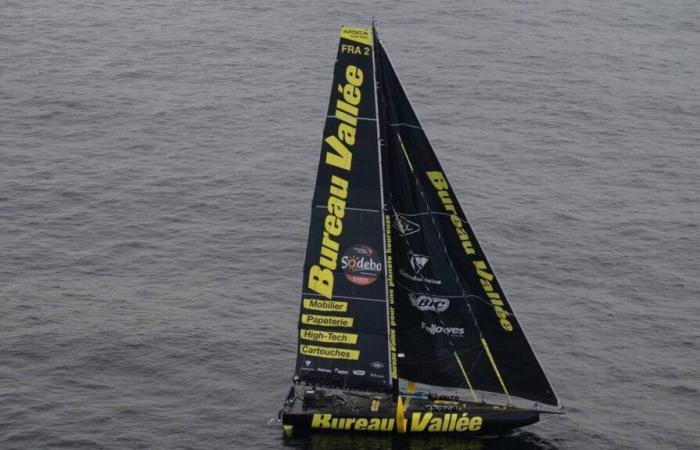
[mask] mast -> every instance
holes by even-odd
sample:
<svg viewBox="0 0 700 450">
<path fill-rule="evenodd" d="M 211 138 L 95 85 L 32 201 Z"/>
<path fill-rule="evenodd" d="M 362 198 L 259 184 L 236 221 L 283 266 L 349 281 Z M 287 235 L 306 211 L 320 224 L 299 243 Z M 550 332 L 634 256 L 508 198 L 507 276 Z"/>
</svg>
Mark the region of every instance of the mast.
<svg viewBox="0 0 700 450">
<path fill-rule="evenodd" d="M 392 392 L 396 398 L 399 391 L 399 387 L 396 352 L 396 338 L 394 326 L 391 319 L 394 315 L 393 268 L 391 249 L 391 223 L 387 199 L 384 190 L 384 180 L 388 173 L 385 169 L 382 156 L 384 149 L 383 131 L 385 127 L 383 121 L 385 114 L 379 114 L 379 96 L 380 82 L 378 77 L 376 51 L 378 37 L 373 19 L 371 26 L 373 43 L 372 48 L 372 65 L 375 83 L 374 88 L 374 99 L 377 134 L 377 150 L 380 194 L 382 201 L 382 215 L 384 262 L 386 267 L 385 290 L 387 302 L 386 317 L 389 336 L 387 343 L 388 358 L 391 376 Z"/>
</svg>

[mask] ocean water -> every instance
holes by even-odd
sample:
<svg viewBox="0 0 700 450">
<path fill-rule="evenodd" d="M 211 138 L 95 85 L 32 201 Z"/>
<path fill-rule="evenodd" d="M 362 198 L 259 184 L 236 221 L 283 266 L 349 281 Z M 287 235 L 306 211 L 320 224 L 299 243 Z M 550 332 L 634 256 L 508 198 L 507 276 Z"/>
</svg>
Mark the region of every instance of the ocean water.
<svg viewBox="0 0 700 450">
<path fill-rule="evenodd" d="M 694 449 L 700 447 L 700 229 L 700 4 L 695 0 L 640 1 L 419 1 L 335 2 L 126 0 L 117 2 L 3 0 L 0 4 L 0 449 L 271 449 Z M 365 25 L 373 18 L 454 187 L 542 363 L 568 412 L 506 436 L 466 440 L 433 436 L 406 438 L 328 435 L 284 442 L 279 428 L 268 424 L 282 404 L 293 370 L 301 275 L 312 192 L 340 24 Z"/>
</svg>

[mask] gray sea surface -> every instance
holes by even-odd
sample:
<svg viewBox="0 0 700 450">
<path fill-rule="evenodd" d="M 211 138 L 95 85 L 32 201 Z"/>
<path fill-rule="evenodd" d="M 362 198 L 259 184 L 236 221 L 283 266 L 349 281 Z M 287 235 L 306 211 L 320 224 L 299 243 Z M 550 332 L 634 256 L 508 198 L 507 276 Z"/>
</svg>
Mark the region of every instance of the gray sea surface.
<svg viewBox="0 0 700 450">
<path fill-rule="evenodd" d="M 700 5 L 697 0 L 626 1 L 404 1 L 340 2 L 122 0 L 117 2 L 4 0 L 0 2 L 0 449 L 265 449 L 286 447 L 320 449 L 697 449 L 700 445 Z M 476 439 L 326 435 L 284 442 L 279 427 L 270 425 L 287 392 L 293 369 L 301 275 L 314 179 L 341 24 L 367 26 L 372 16 L 452 184 L 567 412 L 503 437 Z"/>
</svg>

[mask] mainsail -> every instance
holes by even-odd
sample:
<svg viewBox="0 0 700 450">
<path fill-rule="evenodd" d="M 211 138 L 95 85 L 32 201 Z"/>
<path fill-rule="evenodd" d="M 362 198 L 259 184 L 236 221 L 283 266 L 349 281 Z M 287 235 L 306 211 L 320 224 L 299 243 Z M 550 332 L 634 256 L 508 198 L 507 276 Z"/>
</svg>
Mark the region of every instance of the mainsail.
<svg viewBox="0 0 700 450">
<path fill-rule="evenodd" d="M 314 195 L 304 271 L 295 380 L 306 384 L 369 391 L 398 393 L 400 381 L 468 391 L 476 402 L 483 393 L 498 393 L 509 402 L 516 397 L 547 405 L 560 405 L 456 197 L 374 29 L 342 28 Z"/>
<path fill-rule="evenodd" d="M 372 30 L 343 27 L 338 51 L 315 188 L 304 270 L 304 277 L 299 325 L 299 341 L 295 378 L 308 384 L 374 391 L 387 391 L 392 387 L 389 372 L 386 277 L 382 191 L 378 144 Z"/>
</svg>

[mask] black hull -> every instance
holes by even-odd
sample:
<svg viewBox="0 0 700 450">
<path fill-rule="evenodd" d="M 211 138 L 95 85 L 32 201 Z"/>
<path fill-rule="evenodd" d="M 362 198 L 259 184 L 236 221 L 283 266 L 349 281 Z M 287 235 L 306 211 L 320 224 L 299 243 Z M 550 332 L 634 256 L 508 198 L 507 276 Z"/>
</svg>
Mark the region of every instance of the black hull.
<svg viewBox="0 0 700 450">
<path fill-rule="evenodd" d="M 292 427 L 289 433 L 299 434 L 313 432 L 401 433 L 411 434 L 420 433 L 445 433 L 471 435 L 492 434 L 498 434 L 535 423 L 539 420 L 539 413 L 530 411 L 514 412 L 502 412 L 481 413 L 470 418 L 481 417 L 483 423 L 478 429 L 470 430 L 464 419 L 460 422 L 463 414 L 447 413 L 422 413 L 417 420 L 413 420 L 412 413 L 407 419 L 406 430 L 402 432 L 397 429 L 396 417 L 372 415 L 368 410 L 365 415 L 359 410 L 357 415 L 338 416 L 334 415 L 330 418 L 325 417 L 314 421 L 314 413 L 296 414 L 282 414 L 283 425 Z M 373 418 L 377 419 L 375 429 L 368 429 Z M 430 423 L 426 426 L 422 426 L 425 421 Z M 431 414 L 428 420 L 426 414 Z M 429 425 L 432 420 L 433 426 Z"/>
<path fill-rule="evenodd" d="M 357 396 L 348 404 L 315 405 L 303 404 L 300 399 L 292 403 L 287 403 L 281 413 L 285 436 L 314 432 L 397 433 L 395 434 L 443 433 L 466 435 L 496 434 L 535 423 L 539 420 L 539 413 L 535 411 L 458 401 L 446 401 L 422 399 L 403 399 L 398 409 L 404 413 L 397 415 L 397 405 L 390 396 Z"/>
</svg>

